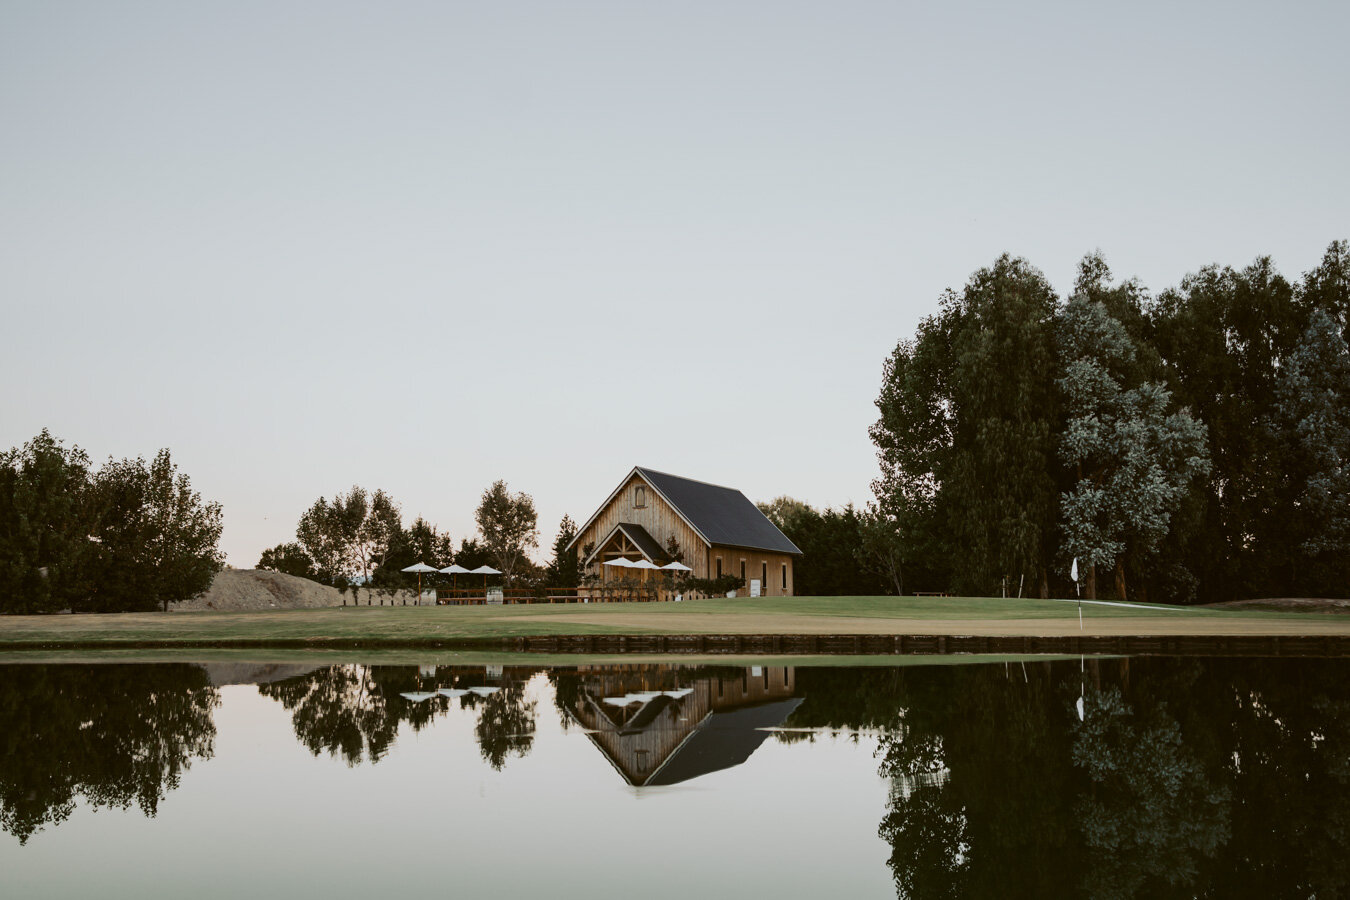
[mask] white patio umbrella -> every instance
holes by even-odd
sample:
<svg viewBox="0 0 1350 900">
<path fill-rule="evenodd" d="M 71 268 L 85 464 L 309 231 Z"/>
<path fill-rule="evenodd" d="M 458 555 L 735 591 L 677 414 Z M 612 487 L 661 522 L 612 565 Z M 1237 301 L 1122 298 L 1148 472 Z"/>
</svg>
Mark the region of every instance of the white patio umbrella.
<svg viewBox="0 0 1350 900">
<path fill-rule="evenodd" d="M 484 577 L 484 590 L 486 595 L 486 586 L 487 576 L 493 574 L 503 574 L 499 571 L 487 565 L 483 565 L 471 571 L 471 574 L 482 574 Z"/>
<path fill-rule="evenodd" d="M 637 569 L 644 570 L 643 579 L 644 583 L 647 579 L 647 575 L 646 572 L 650 570 L 658 570 L 661 568 L 646 559 L 641 559 L 631 564 L 631 567 Z"/>
<path fill-rule="evenodd" d="M 418 574 L 418 587 L 417 602 L 420 606 L 421 586 L 421 577 L 422 573 L 436 573 L 438 570 L 419 561 L 419 562 L 411 566 L 402 569 L 401 571 L 407 573 L 412 573 L 414 572 Z M 403 603 L 406 605 L 406 598 Z"/>
<path fill-rule="evenodd" d="M 452 585 L 453 589 L 457 590 L 457 574 L 468 574 L 472 571 L 457 564 L 452 565 L 439 570 L 440 574 L 452 574 Z"/>
<path fill-rule="evenodd" d="M 420 703 L 438 696 L 438 692 L 406 692 L 399 695 L 408 700 L 416 703 Z"/>
<path fill-rule="evenodd" d="M 675 561 L 660 567 L 663 570 L 679 572 L 689 572 L 693 569 L 677 561 Z"/>
<path fill-rule="evenodd" d="M 625 558 L 620 557 L 616 559 L 604 561 L 601 565 L 610 566 L 617 568 L 633 568 L 634 564 Z"/>
</svg>

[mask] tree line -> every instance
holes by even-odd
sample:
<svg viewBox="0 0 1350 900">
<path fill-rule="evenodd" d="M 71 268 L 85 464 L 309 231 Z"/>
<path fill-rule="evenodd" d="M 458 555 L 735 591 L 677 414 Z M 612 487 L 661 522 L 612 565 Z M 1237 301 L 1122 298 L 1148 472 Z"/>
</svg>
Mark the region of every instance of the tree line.
<svg viewBox="0 0 1350 900">
<path fill-rule="evenodd" d="M 167 448 L 151 459 L 111 459 L 95 470 L 87 453 L 76 446 L 67 447 L 45 429 L 25 444 L 0 454 L 0 613 L 109 612 L 167 609 L 169 604 L 204 592 L 225 561 L 218 547 L 222 529 L 221 504 L 204 501 L 174 464 Z"/>
<path fill-rule="evenodd" d="M 566 514 L 561 521 L 551 564 L 541 568 L 529 558 L 528 552 L 538 546 L 537 513 L 532 495 L 510 491 L 505 481 L 498 480 L 484 491 L 474 515 L 478 535 L 463 538 L 456 549 L 451 536 L 420 516 L 404 528 L 400 505 L 383 490 L 368 491 L 358 485 L 329 499 L 321 496 L 299 517 L 295 540 L 264 550 L 256 567 L 316 580 L 345 592 L 365 587 L 371 594 L 390 595 L 417 585 L 417 576 L 401 570 L 420 562 L 440 569 L 455 564 L 469 570 L 489 565 L 499 570 L 508 584 L 576 586 L 579 576 L 577 550 L 566 550 L 576 531 L 576 525 Z M 436 576 L 423 576 L 422 585 L 431 584 Z"/>
<path fill-rule="evenodd" d="M 944 293 L 938 312 L 922 320 L 913 338 L 901 341 L 886 361 L 872 434 L 881 468 L 870 513 L 883 522 L 906 588 L 949 589 L 965 594 L 995 595 L 1006 585 L 1040 596 L 1073 594 L 1069 567 L 1077 558 L 1086 595 L 1186 603 L 1268 596 L 1346 596 L 1350 581 L 1350 244 L 1337 240 L 1314 270 L 1291 282 L 1265 257 L 1242 269 L 1209 265 L 1154 297 L 1136 280 L 1116 281 L 1099 252 L 1083 258 L 1070 296 L 1059 298 L 1040 270 L 1007 255 L 973 274 L 962 290 Z"/>
</svg>

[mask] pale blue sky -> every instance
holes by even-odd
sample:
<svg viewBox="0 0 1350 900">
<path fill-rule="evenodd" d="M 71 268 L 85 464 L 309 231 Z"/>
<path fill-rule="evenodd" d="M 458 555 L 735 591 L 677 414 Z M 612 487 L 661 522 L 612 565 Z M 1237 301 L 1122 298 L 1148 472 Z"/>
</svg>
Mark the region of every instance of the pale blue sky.
<svg viewBox="0 0 1350 900">
<path fill-rule="evenodd" d="M 496 477 L 536 496 L 546 543 L 564 511 L 584 520 L 634 463 L 738 487 L 757 500 L 787 492 L 821 506 L 866 501 L 876 466 L 867 434 L 884 356 L 951 287 L 1005 250 L 1027 257 L 1064 290 L 1082 254 L 1101 247 L 1115 271 L 1159 290 L 1209 261 L 1240 265 L 1265 252 L 1291 277 L 1313 266 L 1330 240 L 1350 236 L 1349 3 L 521 3 L 51 2 L 0 2 L 0 287 L 5 339 L 0 361 L 0 446 L 18 445 L 45 426 L 100 458 L 170 449 L 204 495 L 224 503 L 229 562 L 251 567 L 261 549 L 292 537 L 297 516 L 314 499 L 358 483 L 391 491 L 409 518 L 420 513 L 464 537 L 480 492 Z"/>
</svg>

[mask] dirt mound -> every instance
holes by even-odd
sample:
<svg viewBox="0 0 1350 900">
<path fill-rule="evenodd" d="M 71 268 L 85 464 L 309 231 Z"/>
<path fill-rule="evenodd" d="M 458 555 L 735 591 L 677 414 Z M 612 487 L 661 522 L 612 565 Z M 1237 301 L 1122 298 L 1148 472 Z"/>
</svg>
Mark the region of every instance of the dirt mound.
<svg viewBox="0 0 1350 900">
<path fill-rule="evenodd" d="M 341 605 L 342 597 L 336 589 L 307 579 L 265 570 L 245 570 L 226 568 L 217 574 L 209 590 L 204 594 L 194 599 L 171 604 L 170 610 L 216 610 L 229 611 L 328 607 Z"/>
<path fill-rule="evenodd" d="M 1350 614 L 1350 599 L 1322 598 L 1262 598 L 1211 604 L 1207 608 L 1239 610 L 1268 610 Z"/>
</svg>

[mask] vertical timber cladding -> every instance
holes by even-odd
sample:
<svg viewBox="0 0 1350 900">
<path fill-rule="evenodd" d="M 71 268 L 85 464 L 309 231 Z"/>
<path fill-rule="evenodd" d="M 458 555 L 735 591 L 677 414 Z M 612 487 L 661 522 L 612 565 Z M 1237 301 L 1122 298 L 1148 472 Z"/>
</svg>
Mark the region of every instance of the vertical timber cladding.
<svg viewBox="0 0 1350 900">
<path fill-rule="evenodd" d="M 576 546 L 581 550 L 594 541 L 597 545 L 621 522 L 641 525 L 664 549 L 672 536 L 676 539 L 684 557 L 684 564 L 690 566 L 695 577 L 708 577 L 709 558 L 704 540 L 639 475 L 633 474 L 585 532 L 578 536 Z M 635 507 L 634 489 L 637 485 L 645 487 L 645 507 Z M 597 559 L 587 571 L 598 574 L 601 558 Z"/>
<path fill-rule="evenodd" d="M 767 566 L 767 584 L 761 584 L 761 596 L 792 596 L 793 559 L 791 555 L 761 550 L 747 549 L 721 545 L 713 545 L 709 552 L 715 574 L 716 559 L 721 557 L 723 574 L 741 575 L 741 561 L 745 563 L 745 586 L 737 592 L 739 597 L 750 596 L 750 581 L 762 579 Z M 783 568 L 786 564 L 787 584 L 783 585 Z"/>
</svg>

